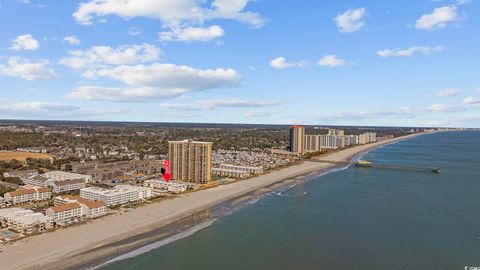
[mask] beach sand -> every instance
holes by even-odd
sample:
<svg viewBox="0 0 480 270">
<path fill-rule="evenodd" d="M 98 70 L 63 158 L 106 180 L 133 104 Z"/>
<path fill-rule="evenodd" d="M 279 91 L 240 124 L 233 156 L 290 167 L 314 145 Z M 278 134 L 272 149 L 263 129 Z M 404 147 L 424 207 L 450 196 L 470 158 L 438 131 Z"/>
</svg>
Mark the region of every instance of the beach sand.
<svg viewBox="0 0 480 270">
<path fill-rule="evenodd" d="M 305 161 L 300 164 L 273 171 L 269 173 L 234 183 L 182 195 L 173 199 L 152 203 L 127 212 L 123 211 L 114 215 L 107 216 L 81 225 L 60 229 L 54 232 L 28 237 L 13 243 L 5 245 L 0 245 L 0 269 L 75 269 L 96 260 L 100 262 L 107 257 L 124 252 L 149 240 L 142 236 L 185 218 L 191 217 L 229 200 L 239 199 L 247 194 L 256 195 L 267 192 L 273 187 L 277 188 L 286 181 L 290 181 L 296 177 L 326 170 L 339 165 L 309 161 Z M 349 161 L 355 156 L 376 147 L 409 138 L 416 135 L 411 135 L 366 145 L 361 145 L 341 150 L 322 156 L 318 159 L 338 161 Z M 156 238 L 163 237 L 157 234 Z"/>
</svg>

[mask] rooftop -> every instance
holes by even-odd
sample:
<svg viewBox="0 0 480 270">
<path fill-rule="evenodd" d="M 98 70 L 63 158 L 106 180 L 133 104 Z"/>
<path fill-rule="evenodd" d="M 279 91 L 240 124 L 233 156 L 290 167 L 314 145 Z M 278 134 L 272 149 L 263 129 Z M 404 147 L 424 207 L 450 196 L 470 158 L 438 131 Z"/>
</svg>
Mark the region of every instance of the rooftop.
<svg viewBox="0 0 480 270">
<path fill-rule="evenodd" d="M 82 206 L 77 202 L 71 202 L 73 203 L 69 203 L 62 205 L 55 206 L 50 208 L 54 212 L 56 213 L 66 211 L 77 208 L 79 208 Z"/>
</svg>

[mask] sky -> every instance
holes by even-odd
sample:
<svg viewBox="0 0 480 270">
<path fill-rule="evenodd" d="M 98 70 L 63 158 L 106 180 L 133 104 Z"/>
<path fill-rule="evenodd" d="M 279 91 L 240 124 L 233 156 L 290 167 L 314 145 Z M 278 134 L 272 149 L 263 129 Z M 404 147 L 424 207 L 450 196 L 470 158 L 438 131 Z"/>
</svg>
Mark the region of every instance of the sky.
<svg viewBox="0 0 480 270">
<path fill-rule="evenodd" d="M 480 0 L 411 0 L 399 1 L 349 0 L 327 1 L 295 0 L 68 0 L 0 0 L 0 119 L 74 120 L 279 124 L 399 126 L 480 127 Z"/>
</svg>

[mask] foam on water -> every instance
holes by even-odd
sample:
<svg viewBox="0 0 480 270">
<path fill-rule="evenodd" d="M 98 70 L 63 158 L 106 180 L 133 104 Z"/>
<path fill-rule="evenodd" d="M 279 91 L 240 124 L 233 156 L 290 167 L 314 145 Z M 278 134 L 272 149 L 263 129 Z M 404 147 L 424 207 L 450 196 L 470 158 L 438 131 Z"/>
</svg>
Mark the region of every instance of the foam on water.
<svg viewBox="0 0 480 270">
<path fill-rule="evenodd" d="M 112 263 L 125 260 L 136 257 L 171 243 L 182 239 L 190 236 L 201 230 L 210 226 L 216 221 L 216 219 L 212 219 L 194 226 L 186 230 L 181 233 L 159 241 L 154 243 L 143 246 L 137 249 L 127 253 L 114 258 L 106 262 L 94 267 L 90 268 L 90 270 L 100 269 L 101 268 Z"/>
</svg>

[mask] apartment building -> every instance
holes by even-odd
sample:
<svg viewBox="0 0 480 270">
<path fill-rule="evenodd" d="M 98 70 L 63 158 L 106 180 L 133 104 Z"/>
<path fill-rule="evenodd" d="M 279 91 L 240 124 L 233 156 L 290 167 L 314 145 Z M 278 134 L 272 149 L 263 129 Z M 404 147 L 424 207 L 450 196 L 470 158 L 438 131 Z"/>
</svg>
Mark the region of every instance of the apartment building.
<svg viewBox="0 0 480 270">
<path fill-rule="evenodd" d="M 249 177 L 251 175 L 248 171 L 244 171 L 229 169 L 216 168 L 212 168 L 212 174 L 216 176 L 227 177 L 227 178 L 242 179 Z"/>
<path fill-rule="evenodd" d="M 35 233 L 39 233 L 49 229 L 53 228 L 53 219 L 40 213 L 34 213 L 33 211 L 20 208 L 6 208 L 4 209 L 0 209 L 0 227 L 5 228 L 23 234 L 27 235 Z"/>
<path fill-rule="evenodd" d="M 251 174 L 259 174 L 263 173 L 263 168 L 261 167 L 244 166 L 240 166 L 228 164 L 220 164 L 219 167 L 221 169 L 235 170 L 245 172 L 247 172 Z"/>
<path fill-rule="evenodd" d="M 212 148 L 212 142 L 199 142 L 188 140 L 184 140 L 182 141 L 169 141 L 169 158 L 171 162 L 171 166 L 172 178 L 175 180 L 202 184 L 211 181 Z"/>
<path fill-rule="evenodd" d="M 92 180 L 92 175 L 71 173 L 62 171 L 52 171 L 50 172 L 44 173 L 42 176 L 49 179 L 53 181 L 57 181 L 72 180 L 81 179 L 85 181 L 86 182 L 91 182 Z"/>
<path fill-rule="evenodd" d="M 294 126 L 290 127 L 290 142 L 289 146 L 290 148 L 290 152 L 298 153 L 300 154 L 304 153 L 305 145 L 305 127 L 303 126 Z"/>
<path fill-rule="evenodd" d="M 51 186 L 53 194 L 54 193 L 60 193 L 74 191 L 79 190 L 83 188 L 85 188 L 86 185 L 84 179 L 74 179 L 72 180 L 56 181 L 49 185 Z"/>
<path fill-rule="evenodd" d="M 359 137 L 359 144 L 365 144 L 372 143 L 377 141 L 376 137 L 376 133 L 370 132 L 365 132 L 367 133 L 360 134 Z"/>
<path fill-rule="evenodd" d="M 5 199 L 2 197 L 0 197 L 0 208 L 4 208 L 6 205 Z"/>
<path fill-rule="evenodd" d="M 154 195 L 159 195 L 165 192 L 165 191 L 176 194 L 186 192 L 188 187 L 186 184 L 171 182 L 167 182 L 162 179 L 150 179 L 143 182 L 144 187 L 148 187 L 152 189 Z"/>
<path fill-rule="evenodd" d="M 80 190 L 80 197 L 91 200 L 100 200 L 104 202 L 107 206 L 114 206 L 134 202 L 136 202 L 149 199 L 153 196 L 152 189 L 147 187 L 143 187 L 128 185 L 120 185 L 115 187 L 112 189 L 107 189 L 96 187 L 92 187 L 84 188 Z"/>
<path fill-rule="evenodd" d="M 81 205 L 77 202 L 71 202 L 73 203 L 62 204 L 64 205 L 59 205 L 51 207 L 46 210 L 46 215 L 52 218 L 56 225 L 61 225 L 59 226 L 70 224 L 70 223 L 78 221 L 79 217 L 80 219 L 82 215 L 82 209 Z"/>
<path fill-rule="evenodd" d="M 48 187 L 49 179 L 44 177 L 40 175 L 32 175 L 30 176 L 21 178 L 22 182 L 26 185 L 28 185 L 40 187 Z"/>
<path fill-rule="evenodd" d="M 17 204 L 34 202 L 39 201 L 43 201 L 47 200 L 51 198 L 51 193 L 49 189 L 48 188 L 40 187 L 32 187 L 34 188 L 23 189 L 19 189 L 15 191 L 5 193 L 4 197 L 6 202 L 12 205 L 16 205 Z"/>
<path fill-rule="evenodd" d="M 36 175 L 40 175 L 39 174 L 37 170 L 26 170 L 22 171 L 18 171 L 6 172 L 2 175 L 5 177 L 17 177 L 22 179 L 22 178 Z"/>
<path fill-rule="evenodd" d="M 87 218 L 95 218 L 106 215 L 108 213 L 108 209 L 105 203 L 99 200 L 95 201 L 90 200 L 82 198 L 79 196 L 73 196 L 67 195 L 65 196 L 56 196 L 54 199 L 54 205 L 56 206 L 63 205 L 76 202 L 81 205 L 81 216 Z"/>
<path fill-rule="evenodd" d="M 329 129 L 328 131 L 328 135 L 333 136 L 344 136 L 345 134 L 344 130 L 333 129 Z"/>
</svg>

